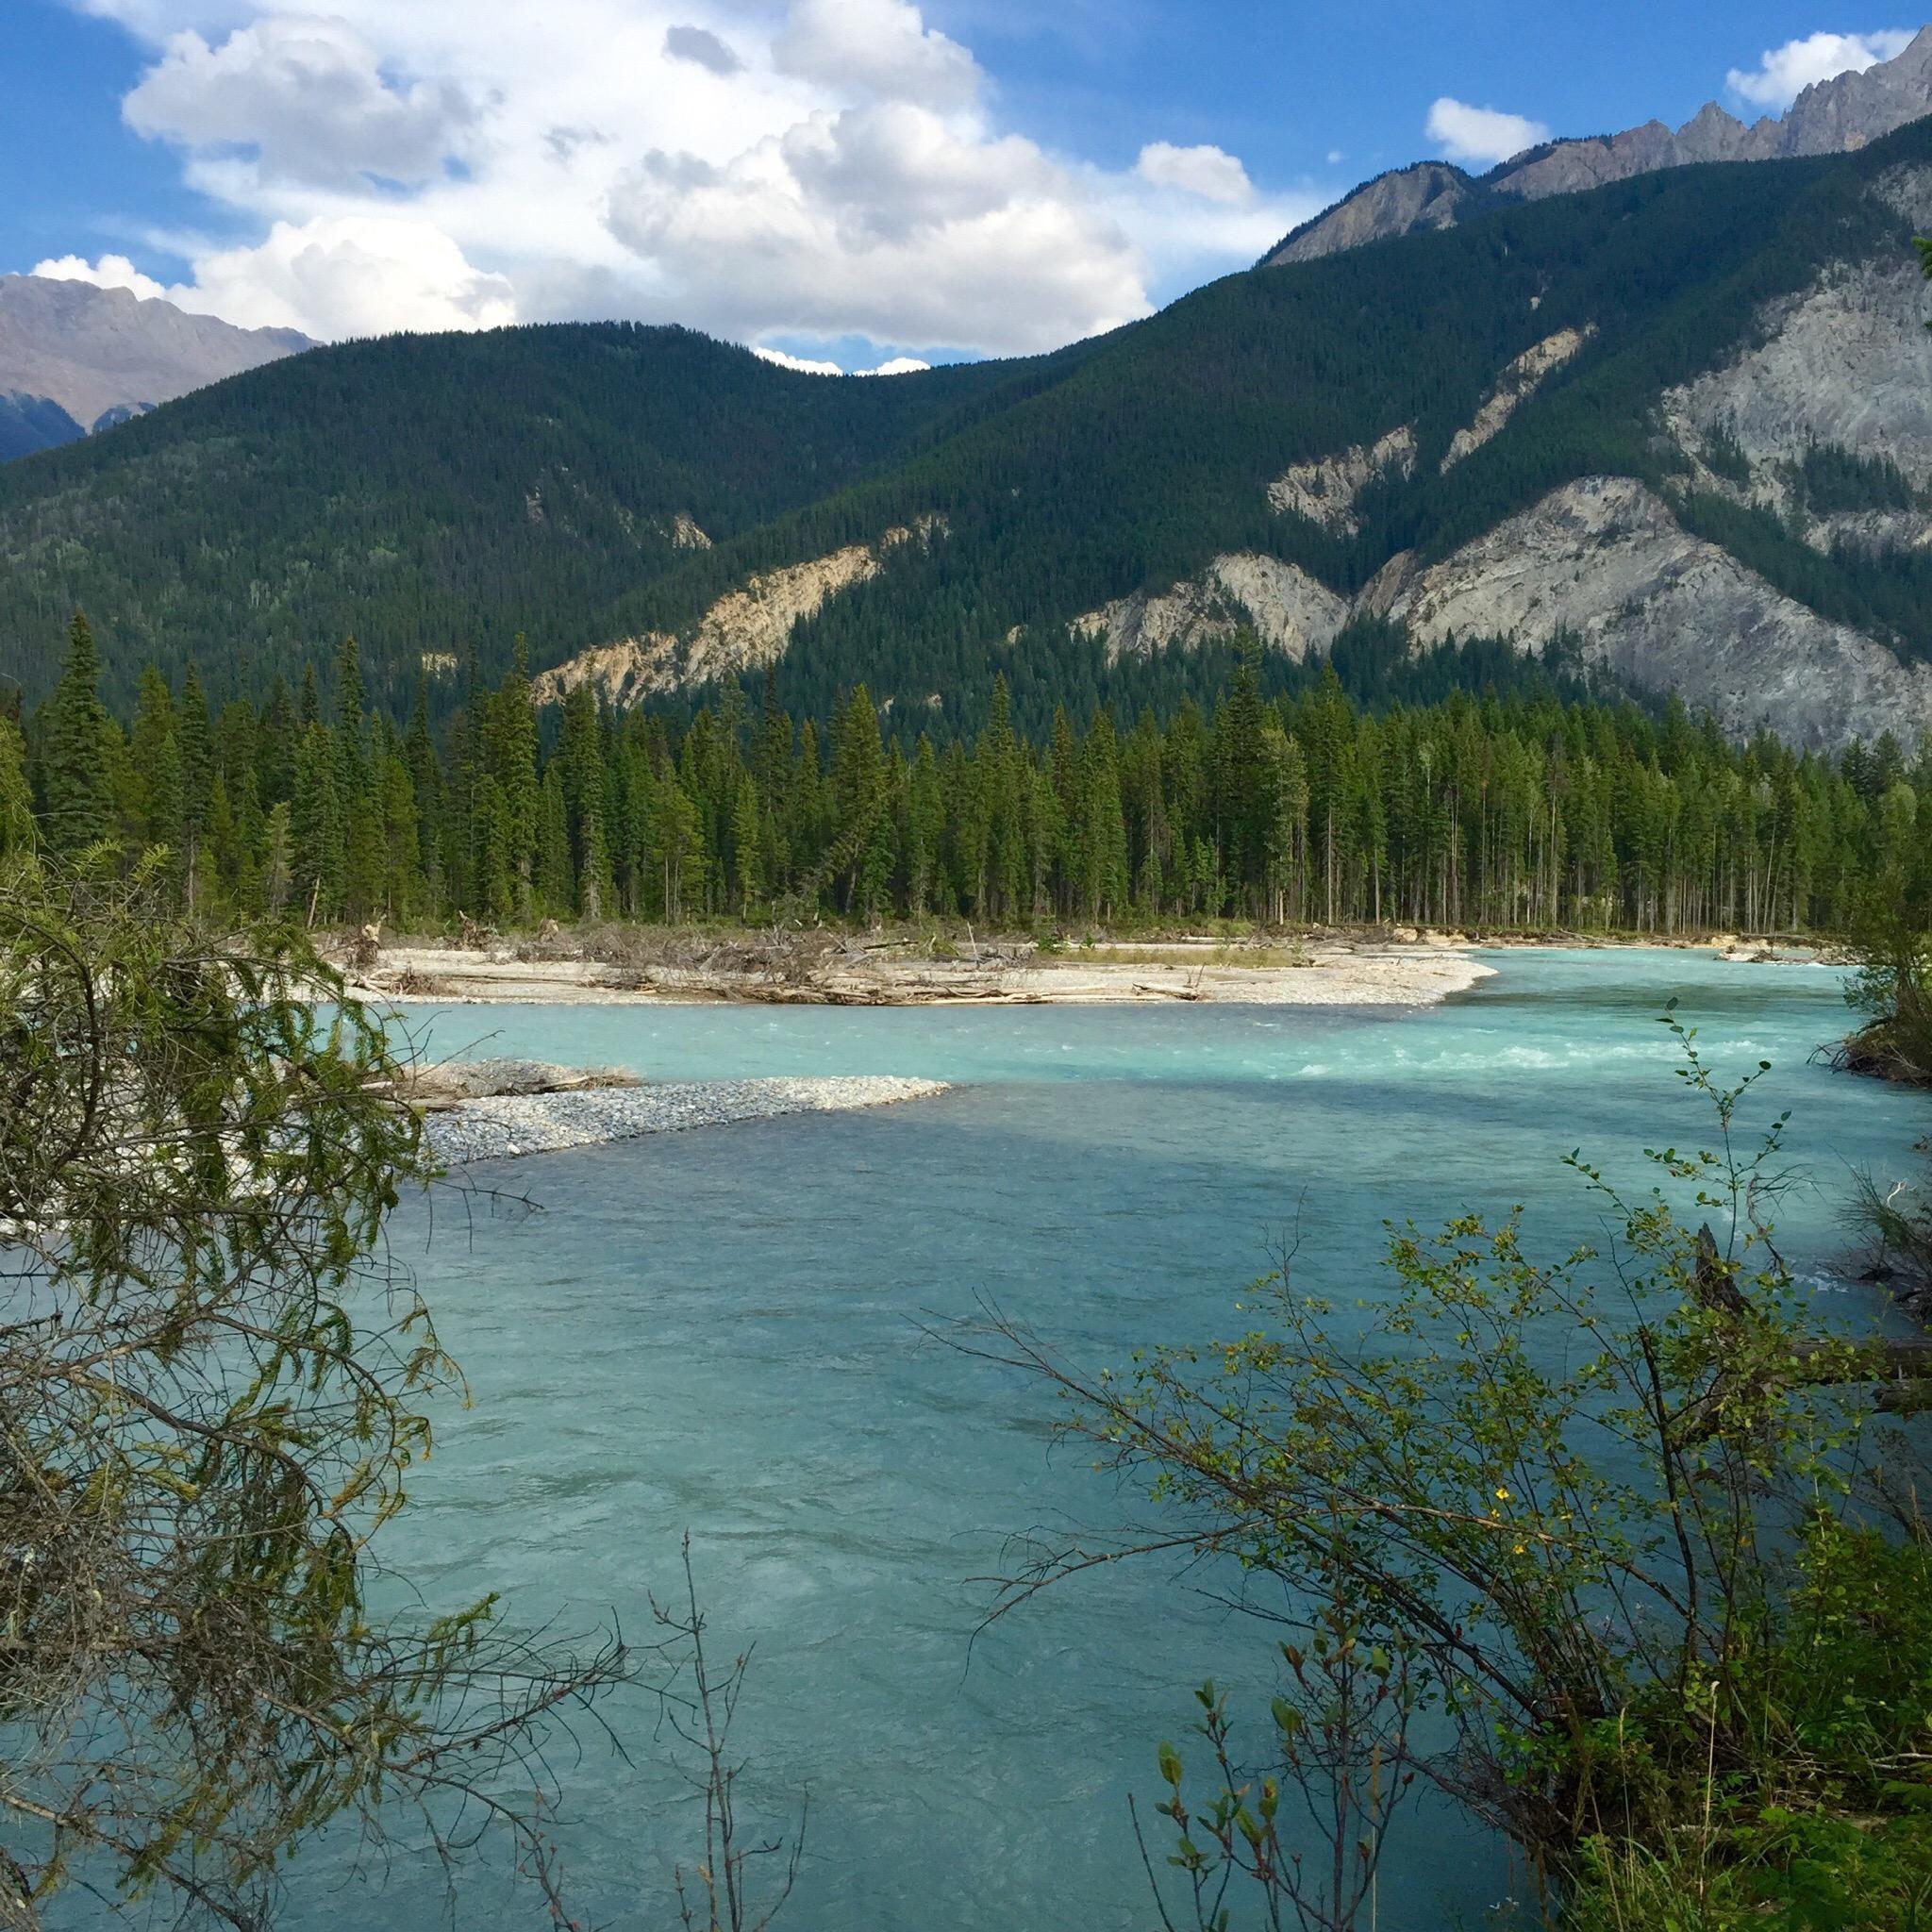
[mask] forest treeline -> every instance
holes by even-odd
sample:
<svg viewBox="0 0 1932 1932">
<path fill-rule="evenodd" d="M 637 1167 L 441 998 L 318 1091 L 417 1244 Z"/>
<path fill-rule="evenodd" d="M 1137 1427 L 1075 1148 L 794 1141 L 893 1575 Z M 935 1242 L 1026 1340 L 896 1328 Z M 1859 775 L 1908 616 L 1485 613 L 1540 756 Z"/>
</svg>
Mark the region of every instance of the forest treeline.
<svg viewBox="0 0 1932 1932">
<path fill-rule="evenodd" d="M 25 725 L 0 728 L 0 850 L 31 838 L 52 852 L 166 847 L 165 878 L 191 911 L 433 928 L 461 914 L 508 926 L 557 920 L 962 917 L 1007 927 L 1224 917 L 1278 924 L 1384 922 L 1669 933 L 1719 928 L 1845 930 L 1880 877 L 1925 883 L 1932 861 L 1932 748 L 1911 759 L 1890 737 L 1833 758 L 1799 753 L 1767 736 L 1740 747 L 1675 704 L 1656 715 L 1626 700 L 1524 691 L 1374 709 L 1352 701 L 1330 666 L 1297 691 L 1270 697 L 1251 641 L 1222 699 L 1123 720 L 1104 707 L 1031 741 L 1014 729 L 1005 681 L 994 684 L 988 725 L 972 738 L 912 731 L 857 687 L 822 727 L 734 687 L 687 719 L 608 708 L 587 685 L 568 696 L 557 731 L 542 728 L 522 656 L 492 688 L 472 680 L 456 712 L 435 727 L 424 697 L 401 729 L 367 703 L 357 644 L 342 645 L 326 692 L 316 675 L 211 708 L 192 664 L 176 689 L 150 667 L 125 726 L 103 703 L 94 636 L 76 615 L 58 687 Z"/>
</svg>

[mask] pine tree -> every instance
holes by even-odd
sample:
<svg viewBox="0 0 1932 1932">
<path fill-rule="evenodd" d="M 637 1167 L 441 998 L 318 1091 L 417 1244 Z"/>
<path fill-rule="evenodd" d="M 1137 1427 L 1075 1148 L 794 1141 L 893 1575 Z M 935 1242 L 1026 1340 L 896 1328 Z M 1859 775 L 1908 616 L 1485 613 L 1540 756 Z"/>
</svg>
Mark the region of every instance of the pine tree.
<svg viewBox="0 0 1932 1932">
<path fill-rule="evenodd" d="M 260 891 L 263 907 L 271 915 L 279 916 L 288 907 L 293 885 L 293 844 L 291 804 L 284 800 L 273 806 L 264 822 Z"/>
<path fill-rule="evenodd" d="M 704 879 L 702 828 L 697 809 L 675 774 L 668 772 L 656 792 L 651 826 L 651 847 L 654 862 L 660 874 L 662 915 L 668 922 L 675 923 L 684 917 L 687 893 L 694 896 L 702 891 Z"/>
<path fill-rule="evenodd" d="M 342 911 L 345 853 L 340 796 L 337 790 L 338 746 L 333 734 L 318 720 L 304 732 L 298 752 L 289 815 L 291 846 L 290 881 L 296 908 L 306 924 L 334 921 Z"/>
<path fill-rule="evenodd" d="M 552 758 L 545 771 L 540 788 L 539 832 L 536 881 L 537 899 L 546 912 L 558 917 L 568 917 L 575 906 L 575 892 L 562 771 L 559 762 Z"/>
<path fill-rule="evenodd" d="M 128 741 L 126 817 L 143 846 L 169 848 L 180 875 L 186 876 L 184 789 L 175 706 L 164 678 L 151 665 L 144 670 L 137 686 L 137 708 Z"/>
<path fill-rule="evenodd" d="M 42 821 L 48 845 L 58 853 L 75 853 L 114 837 L 117 830 L 115 774 L 119 749 L 118 732 L 99 695 L 100 664 L 92 631 L 85 615 L 76 610 L 69 625 L 67 655 L 62 675 L 37 721 L 37 762 L 41 777 Z"/>
<path fill-rule="evenodd" d="M 198 900 L 202 853 L 210 814 L 215 765 L 209 716 L 194 661 L 191 659 L 186 671 L 181 696 L 175 708 L 175 737 L 178 747 L 182 861 L 187 909 L 194 910 Z"/>
<path fill-rule="evenodd" d="M 521 632 L 515 641 L 511 666 L 488 706 L 484 738 L 484 760 L 500 791 L 503 819 L 504 856 L 511 885 L 511 908 L 518 918 L 528 919 L 534 895 L 539 813 L 538 731 L 527 673 L 527 645 Z"/>
<path fill-rule="evenodd" d="M 761 818 L 756 786 L 748 776 L 741 781 L 733 809 L 732 833 L 735 881 L 740 916 L 751 917 L 763 892 L 760 832 Z"/>
</svg>

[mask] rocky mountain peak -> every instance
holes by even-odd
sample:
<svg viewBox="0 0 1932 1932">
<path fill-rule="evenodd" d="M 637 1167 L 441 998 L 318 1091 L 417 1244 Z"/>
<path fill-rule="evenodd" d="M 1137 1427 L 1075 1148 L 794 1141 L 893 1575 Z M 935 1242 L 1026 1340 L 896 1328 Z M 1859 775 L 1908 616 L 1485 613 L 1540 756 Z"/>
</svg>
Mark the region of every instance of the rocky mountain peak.
<svg viewBox="0 0 1932 1932">
<path fill-rule="evenodd" d="M 1393 236 L 1445 228 L 1455 224 L 1457 211 L 1474 189 L 1471 175 L 1446 162 L 1423 161 L 1380 176 L 1362 186 L 1334 208 L 1292 235 L 1262 264 L 1268 266 L 1311 259 Z"/>
<path fill-rule="evenodd" d="M 243 329 L 209 316 L 189 313 L 164 299 L 138 297 L 130 291 L 34 275 L 0 275 L 0 391 L 53 402 L 81 427 L 108 424 L 227 376 L 312 346 L 308 338 L 291 329 Z"/>
<path fill-rule="evenodd" d="M 1932 112 L 1932 25 L 1891 60 L 1807 86 L 1783 116 L 1766 117 L 1748 126 L 1713 101 L 1675 131 L 1657 119 L 1613 136 L 1557 141 L 1507 161 L 1478 182 L 1447 163 L 1426 162 L 1372 180 L 1289 238 L 1264 260 L 1264 267 L 1305 261 L 1395 236 L 1445 227 L 1485 205 L 1580 192 L 1666 168 L 1717 161 L 1750 161 L 1855 151 Z"/>
</svg>

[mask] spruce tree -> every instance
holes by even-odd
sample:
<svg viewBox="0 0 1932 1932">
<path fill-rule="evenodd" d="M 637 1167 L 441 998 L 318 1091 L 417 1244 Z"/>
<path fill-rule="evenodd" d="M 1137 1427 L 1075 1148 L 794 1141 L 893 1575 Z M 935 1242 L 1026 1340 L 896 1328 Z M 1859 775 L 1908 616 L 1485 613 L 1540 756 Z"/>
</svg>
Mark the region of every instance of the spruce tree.
<svg viewBox="0 0 1932 1932">
<path fill-rule="evenodd" d="M 291 841 L 291 883 L 296 908 L 306 923 L 330 922 L 341 915 L 345 855 L 341 802 L 337 788 L 338 750 L 332 732 L 318 721 L 305 730 L 298 752 L 289 815 Z"/>
<path fill-rule="evenodd" d="M 181 789 L 182 858 L 188 909 L 194 910 L 200 888 L 203 850 L 211 810 L 215 765 L 211 729 L 206 701 L 194 661 L 189 661 L 175 715 Z"/>
<path fill-rule="evenodd" d="M 127 817 L 143 845 L 169 847 L 178 868 L 185 868 L 183 776 L 175 707 L 165 680 L 152 664 L 143 670 L 137 687 L 137 708 L 129 738 Z"/>
<path fill-rule="evenodd" d="M 61 676 L 37 722 L 37 760 L 41 781 L 42 824 L 48 845 L 57 853 L 75 853 L 114 837 L 117 831 L 115 775 L 119 747 L 118 731 L 99 695 L 100 663 L 92 628 L 84 613 L 76 610 L 69 625 L 66 659 Z"/>
<path fill-rule="evenodd" d="M 756 787 L 748 775 L 740 782 L 732 817 L 733 868 L 740 915 L 750 919 L 762 894 L 762 858 L 760 848 L 760 815 Z"/>
</svg>

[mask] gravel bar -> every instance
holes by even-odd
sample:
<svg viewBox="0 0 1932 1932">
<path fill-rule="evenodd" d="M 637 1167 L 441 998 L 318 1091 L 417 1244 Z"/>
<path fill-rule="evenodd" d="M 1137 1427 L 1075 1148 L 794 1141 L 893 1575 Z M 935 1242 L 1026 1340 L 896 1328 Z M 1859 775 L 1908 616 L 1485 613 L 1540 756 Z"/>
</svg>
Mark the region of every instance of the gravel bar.
<svg viewBox="0 0 1932 1932">
<path fill-rule="evenodd" d="M 475 1099 L 427 1117 L 424 1126 L 430 1150 L 447 1166 L 608 1143 L 652 1134 L 810 1112 L 847 1111 L 929 1097 L 946 1091 L 945 1083 L 914 1078 L 863 1077 L 769 1078 Z"/>
</svg>

